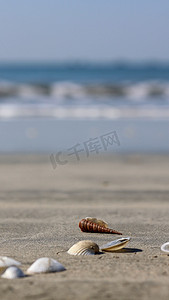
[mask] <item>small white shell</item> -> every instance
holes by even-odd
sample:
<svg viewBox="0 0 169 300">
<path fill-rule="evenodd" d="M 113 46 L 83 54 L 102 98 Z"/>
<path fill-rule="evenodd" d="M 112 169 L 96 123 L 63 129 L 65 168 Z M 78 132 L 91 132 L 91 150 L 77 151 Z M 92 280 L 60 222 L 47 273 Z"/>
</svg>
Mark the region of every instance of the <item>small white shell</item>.
<svg viewBox="0 0 169 300">
<path fill-rule="evenodd" d="M 45 273 L 56 272 L 60 272 L 66 270 L 62 264 L 61 264 L 57 261 L 51 258 L 45 257 L 44 257 L 36 260 L 27 270 L 27 274 Z"/>
<path fill-rule="evenodd" d="M 100 247 L 101 250 L 104 251 L 111 252 L 116 251 L 121 249 L 129 242 L 131 238 L 129 237 L 125 237 L 127 238 L 121 238 L 110 242 Z"/>
<path fill-rule="evenodd" d="M 22 264 L 20 262 L 8 257 L 2 256 L 0 256 L 0 273 L 4 272 L 4 270 L 11 266 L 18 266 Z"/>
<path fill-rule="evenodd" d="M 169 242 L 164 243 L 161 247 L 161 250 L 164 252 L 169 253 Z"/>
<path fill-rule="evenodd" d="M 9 279 L 13 279 L 20 278 L 25 276 L 22 270 L 15 266 L 10 266 L 12 267 L 8 267 L 4 273 L 3 273 L 1 277 L 4 278 Z"/>
<path fill-rule="evenodd" d="M 94 254 L 99 253 L 99 246 L 95 243 L 89 240 L 84 240 L 82 241 L 81 241 L 73 245 L 67 252 L 71 255 L 96 255 Z"/>
</svg>

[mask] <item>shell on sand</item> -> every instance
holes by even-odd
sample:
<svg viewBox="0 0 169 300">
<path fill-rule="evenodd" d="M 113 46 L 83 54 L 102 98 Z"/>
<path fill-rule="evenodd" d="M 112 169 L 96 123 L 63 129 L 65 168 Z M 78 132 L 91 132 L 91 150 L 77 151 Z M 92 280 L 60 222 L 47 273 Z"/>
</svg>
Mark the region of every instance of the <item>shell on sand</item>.
<svg viewBox="0 0 169 300">
<path fill-rule="evenodd" d="M 71 255 L 96 255 L 94 254 L 99 253 L 99 246 L 95 243 L 92 241 L 88 240 L 85 240 L 81 241 L 73 245 L 67 252 Z"/>
<path fill-rule="evenodd" d="M 57 261 L 51 258 L 45 257 L 44 257 L 37 259 L 27 270 L 27 274 L 45 273 L 56 272 L 60 272 L 66 270 L 64 266 Z"/>
<path fill-rule="evenodd" d="M 10 268 L 9 266 L 1 276 L 2 278 L 11 279 L 21 278 L 25 276 L 22 270 L 15 266 L 11 266 Z"/>
<path fill-rule="evenodd" d="M 123 234 L 113 229 L 108 228 L 108 227 L 107 223 L 102 220 L 101 220 L 94 218 L 86 217 L 88 218 L 81 219 L 79 223 L 79 227 L 81 230 L 81 231 L 85 232 L 102 233 L 113 234 L 117 234 L 121 235 Z"/>
<path fill-rule="evenodd" d="M 86 217 L 85 220 L 90 221 L 103 227 L 108 228 L 108 224 L 104 221 L 99 219 L 90 217 Z"/>
<path fill-rule="evenodd" d="M 123 238 L 117 239 L 106 244 L 100 247 L 100 248 L 102 251 L 111 252 L 116 251 L 121 249 L 129 242 L 131 238 L 129 237 L 125 237 L 127 238 Z"/>
<path fill-rule="evenodd" d="M 18 266 L 22 264 L 20 262 L 8 257 L 2 256 L 0 256 L 0 273 L 4 272 L 5 270 L 6 269 L 11 266 Z"/>
<path fill-rule="evenodd" d="M 169 242 L 164 243 L 161 247 L 161 250 L 164 252 L 169 253 Z"/>
</svg>

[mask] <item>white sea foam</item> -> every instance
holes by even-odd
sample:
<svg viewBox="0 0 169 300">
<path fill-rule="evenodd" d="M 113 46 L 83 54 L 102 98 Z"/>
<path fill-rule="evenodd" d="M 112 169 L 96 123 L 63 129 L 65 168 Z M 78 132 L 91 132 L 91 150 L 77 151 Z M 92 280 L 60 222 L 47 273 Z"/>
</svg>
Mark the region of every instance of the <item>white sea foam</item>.
<svg viewBox="0 0 169 300">
<path fill-rule="evenodd" d="M 157 97 L 169 97 L 169 83 L 167 82 L 154 81 L 144 82 L 130 83 L 126 82 L 110 84 L 88 84 L 84 85 L 71 82 L 59 82 L 48 84 L 36 84 L 14 83 L 10 82 L 0 81 L 0 99 L 3 98 L 15 97 L 28 98 L 34 99 L 40 96 L 41 98 L 47 96 L 51 98 L 58 99 L 73 99 L 78 100 L 82 98 L 91 98 L 96 101 L 101 98 L 110 98 L 111 100 L 119 98 L 126 99 L 124 98 L 140 100 L 152 98 Z"/>
<path fill-rule="evenodd" d="M 35 107 L 19 107 L 11 105 L 1 105 L 0 110 L 0 119 L 23 118 L 38 117 L 45 118 L 68 119 L 78 119 L 76 120 L 85 119 L 118 119 L 133 118 L 141 119 L 139 118 L 158 119 L 165 119 L 169 118 L 169 107 L 164 107 L 159 109 L 158 107 L 148 107 L 150 108 L 144 107 L 140 108 L 134 107 L 128 107 L 118 108 L 98 106 L 82 107 L 84 106 L 78 107 L 66 107 L 61 106 L 55 107 L 43 107 L 39 106 Z"/>
<path fill-rule="evenodd" d="M 68 82 L 64 81 L 55 83 L 45 84 L 35 84 L 15 83 L 4 81 L 0 81 L 0 118 L 3 119 L 22 118 L 35 117 L 45 117 L 61 119 L 107 119 L 130 118 L 146 118 L 155 119 L 162 118 L 164 119 L 169 117 L 169 82 L 159 81 L 140 82 L 134 83 L 124 82 L 120 84 L 77 84 L 73 82 Z"/>
<path fill-rule="evenodd" d="M 85 96 L 86 95 L 85 88 L 81 85 L 69 82 L 62 82 L 58 83 L 52 84 L 51 89 L 51 96 L 58 98 L 80 98 Z"/>
</svg>

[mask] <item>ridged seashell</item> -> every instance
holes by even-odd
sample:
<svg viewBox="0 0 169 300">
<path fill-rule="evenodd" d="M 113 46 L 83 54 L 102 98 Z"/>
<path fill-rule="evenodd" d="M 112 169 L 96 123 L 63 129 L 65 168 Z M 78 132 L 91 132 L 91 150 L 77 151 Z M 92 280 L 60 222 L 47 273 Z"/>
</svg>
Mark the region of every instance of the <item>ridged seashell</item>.
<svg viewBox="0 0 169 300">
<path fill-rule="evenodd" d="M 121 249 L 129 242 L 131 238 L 129 237 L 125 237 L 127 238 L 121 238 L 110 242 L 100 247 L 101 250 L 104 251 L 109 252 L 113 252 Z"/>
<path fill-rule="evenodd" d="M 81 230 L 81 231 L 86 232 L 102 233 L 106 233 L 117 234 L 121 235 L 123 234 L 115 230 L 111 229 L 109 229 L 107 223 L 104 222 L 104 221 L 93 218 L 88 217 L 84 219 L 83 219 L 79 222 L 79 226 Z"/>
<path fill-rule="evenodd" d="M 51 258 L 45 257 L 44 257 L 36 260 L 27 270 L 27 274 L 45 273 L 56 272 L 60 272 L 66 270 L 64 266 L 57 261 Z"/>
<path fill-rule="evenodd" d="M 22 270 L 15 266 L 10 266 L 12 267 L 8 267 L 4 273 L 3 273 L 1 277 L 4 278 L 9 279 L 13 279 L 20 278 L 25 276 Z"/>
<path fill-rule="evenodd" d="M 169 253 L 169 242 L 164 243 L 161 247 L 161 250 L 164 252 Z"/>
<path fill-rule="evenodd" d="M 2 256 L 0 256 L 0 273 L 4 272 L 5 270 L 6 269 L 11 266 L 18 266 L 22 264 L 20 262 L 8 257 Z"/>
<path fill-rule="evenodd" d="M 108 228 L 108 224 L 103 220 L 95 218 L 90 217 L 86 217 L 85 220 L 90 221 L 104 227 Z"/>
<path fill-rule="evenodd" d="M 99 246 L 95 243 L 89 240 L 84 240 L 82 241 L 81 241 L 73 245 L 67 252 L 71 255 L 96 255 L 94 254 L 99 253 Z"/>
</svg>

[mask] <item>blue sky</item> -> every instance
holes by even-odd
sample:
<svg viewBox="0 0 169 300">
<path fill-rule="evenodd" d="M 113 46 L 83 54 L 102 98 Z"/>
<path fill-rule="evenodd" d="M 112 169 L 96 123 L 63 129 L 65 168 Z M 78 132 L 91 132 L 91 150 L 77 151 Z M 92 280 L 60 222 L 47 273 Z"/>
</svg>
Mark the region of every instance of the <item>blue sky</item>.
<svg viewBox="0 0 169 300">
<path fill-rule="evenodd" d="M 41 61 L 80 60 L 128 60 L 169 60 L 169 0 L 125 0 L 112 1 L 110 0 L 53 0 L 17 0 L 13 1 L 7 0 L 0 0 L 0 61 L 32 61 L 37 60 Z"/>
</svg>

